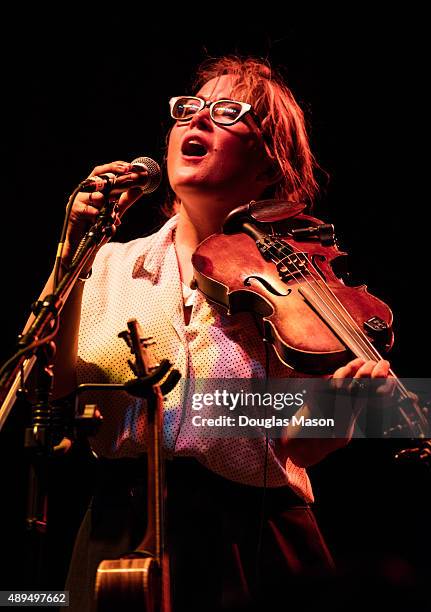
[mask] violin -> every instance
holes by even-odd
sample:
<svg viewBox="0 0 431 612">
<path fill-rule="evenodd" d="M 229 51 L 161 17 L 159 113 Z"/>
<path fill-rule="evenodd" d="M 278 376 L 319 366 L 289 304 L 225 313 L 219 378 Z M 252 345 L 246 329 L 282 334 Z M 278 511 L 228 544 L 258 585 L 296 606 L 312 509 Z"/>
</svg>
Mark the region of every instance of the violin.
<svg viewBox="0 0 431 612">
<path fill-rule="evenodd" d="M 354 287 L 344 284 L 346 252 L 340 251 L 336 242 L 333 225 L 304 213 L 305 204 L 280 200 L 253 201 L 230 212 L 223 223 L 223 233 L 214 234 L 203 241 L 193 254 L 194 277 L 196 286 L 209 300 L 225 307 L 229 314 L 245 311 L 253 312 L 262 318 L 263 338 L 273 346 L 278 357 L 285 365 L 303 373 L 315 375 L 329 374 L 355 357 L 379 361 L 382 357 L 380 351 L 386 353 L 393 345 L 393 315 L 388 305 L 368 292 L 365 285 Z M 389 374 L 394 380 L 397 407 L 401 421 L 385 433 L 386 436 L 395 434 L 423 438 L 430 434 L 425 410 L 421 409 L 413 396 L 391 370 Z"/>
</svg>

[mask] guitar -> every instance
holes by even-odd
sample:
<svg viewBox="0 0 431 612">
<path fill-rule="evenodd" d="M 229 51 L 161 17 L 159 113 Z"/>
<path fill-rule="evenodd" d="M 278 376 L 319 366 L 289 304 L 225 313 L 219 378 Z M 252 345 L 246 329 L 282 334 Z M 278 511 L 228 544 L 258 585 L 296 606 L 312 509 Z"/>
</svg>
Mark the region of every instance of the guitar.
<svg viewBox="0 0 431 612">
<path fill-rule="evenodd" d="M 155 344 L 151 338 L 143 338 L 139 324 L 134 318 L 127 322 L 128 330 L 118 334 L 125 340 L 134 356 L 134 361 L 129 360 L 129 364 L 136 378 L 125 385 L 127 391 L 133 395 L 145 398 L 147 402 L 148 446 L 147 455 L 148 496 L 147 503 L 147 526 L 145 535 L 139 546 L 131 553 L 117 559 L 101 561 L 97 570 L 95 589 L 96 612 L 111 612 L 123 609 L 129 612 L 171 612 L 170 594 L 169 561 L 166 549 L 164 507 L 166 499 L 166 489 L 162 453 L 163 431 L 163 397 L 180 380 L 177 370 L 172 370 L 162 385 L 158 384 L 172 366 L 166 359 L 159 364 L 156 360 L 152 348 Z"/>
</svg>

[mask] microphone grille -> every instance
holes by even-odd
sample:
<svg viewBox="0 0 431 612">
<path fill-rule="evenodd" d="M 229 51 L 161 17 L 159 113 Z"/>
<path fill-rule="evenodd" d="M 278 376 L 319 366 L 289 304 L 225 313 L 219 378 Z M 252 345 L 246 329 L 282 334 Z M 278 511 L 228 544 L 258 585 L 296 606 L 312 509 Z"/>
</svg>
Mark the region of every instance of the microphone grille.
<svg viewBox="0 0 431 612">
<path fill-rule="evenodd" d="M 142 188 L 143 193 L 147 194 L 151 193 L 157 189 L 160 184 L 161 180 L 161 170 L 159 164 L 154 160 L 148 157 L 139 157 L 131 161 L 132 165 L 137 165 L 140 169 L 144 168 L 148 174 L 148 179 L 146 183 Z"/>
</svg>

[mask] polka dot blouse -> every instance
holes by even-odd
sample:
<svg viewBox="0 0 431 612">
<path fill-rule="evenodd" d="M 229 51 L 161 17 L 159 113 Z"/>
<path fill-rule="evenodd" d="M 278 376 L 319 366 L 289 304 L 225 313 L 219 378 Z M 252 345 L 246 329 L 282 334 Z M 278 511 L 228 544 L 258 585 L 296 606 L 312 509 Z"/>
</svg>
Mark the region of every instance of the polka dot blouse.
<svg viewBox="0 0 431 612">
<path fill-rule="evenodd" d="M 121 383 L 133 378 L 128 362 L 131 356 L 128 347 L 118 334 L 127 328 L 127 321 L 133 317 L 137 319 L 145 335 L 154 337 L 158 359 L 167 358 L 182 375 L 181 382 L 164 398 L 164 449 L 168 459 L 177 456 L 193 457 L 214 472 L 230 480 L 253 486 L 263 486 L 265 457 L 268 452 L 266 480 L 268 486 L 275 487 L 287 484 L 307 501 L 313 501 L 312 489 L 305 469 L 297 466 L 288 459 L 286 465 L 279 460 L 272 444 L 267 445 L 264 433 L 258 438 L 204 436 L 197 427 L 192 426 L 192 396 L 209 379 L 265 379 L 265 349 L 251 314 L 241 313 L 229 316 L 222 307 L 209 303 L 198 290 L 194 296 L 190 322 L 185 326 L 183 292 L 173 238 L 178 216 L 168 220 L 157 233 L 124 244 L 111 242 L 101 248 L 94 263 L 92 276 L 85 284 L 80 328 L 77 372 L 79 382 L 112 382 Z M 112 458 L 140 456 L 146 449 L 145 401 L 123 392 L 88 392 L 81 396 L 84 403 L 98 403 L 104 418 L 101 430 L 90 440 L 96 455 Z M 291 375 L 270 350 L 269 377 L 285 377 Z"/>
</svg>

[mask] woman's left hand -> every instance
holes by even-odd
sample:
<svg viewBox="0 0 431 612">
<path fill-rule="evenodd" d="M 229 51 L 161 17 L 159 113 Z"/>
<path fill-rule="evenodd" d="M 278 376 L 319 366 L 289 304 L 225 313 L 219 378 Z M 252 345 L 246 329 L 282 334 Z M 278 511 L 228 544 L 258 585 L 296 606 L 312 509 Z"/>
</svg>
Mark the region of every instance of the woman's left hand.
<svg viewBox="0 0 431 612">
<path fill-rule="evenodd" d="M 393 382 L 390 376 L 390 365 L 389 361 L 382 359 L 378 361 L 372 360 L 367 361 L 361 358 L 356 358 L 345 365 L 337 369 L 332 376 L 333 385 L 335 389 L 347 388 L 352 391 L 356 391 L 362 387 L 365 387 L 365 383 L 360 382 L 364 379 L 385 379 L 379 384 L 375 384 L 372 388 L 376 394 L 391 394 L 393 390 Z M 371 386 L 366 389 L 371 389 Z"/>
</svg>

